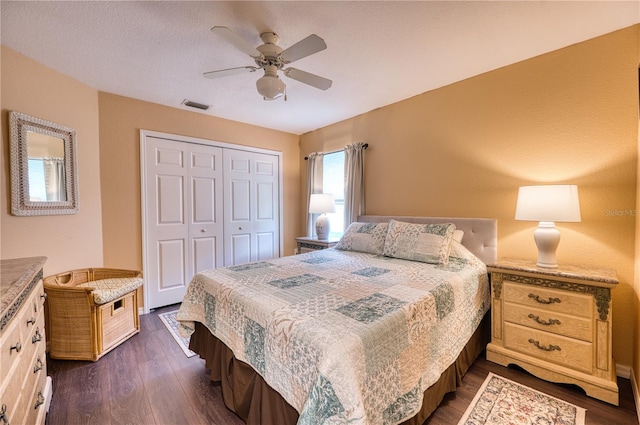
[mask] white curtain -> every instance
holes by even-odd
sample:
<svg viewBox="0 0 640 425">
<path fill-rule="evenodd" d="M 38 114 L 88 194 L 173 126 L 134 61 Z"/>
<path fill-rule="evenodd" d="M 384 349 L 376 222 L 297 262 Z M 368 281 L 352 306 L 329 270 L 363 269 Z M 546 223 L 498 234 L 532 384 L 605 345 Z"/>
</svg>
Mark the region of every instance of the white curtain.
<svg viewBox="0 0 640 425">
<path fill-rule="evenodd" d="M 308 212 L 309 210 L 310 195 L 314 193 L 322 193 L 323 171 L 323 154 L 321 153 L 313 152 L 308 155 L 307 192 L 306 202 L 307 220 L 306 226 L 307 230 L 307 237 L 313 237 L 315 232 L 315 225 L 314 227 L 315 219 L 314 214 Z"/>
<path fill-rule="evenodd" d="M 344 147 L 345 156 L 345 196 L 344 219 L 344 227 L 345 229 L 353 222 L 357 220 L 358 216 L 364 214 L 365 210 L 364 175 L 364 157 L 365 143 L 355 143 Z"/>
<path fill-rule="evenodd" d="M 64 158 L 43 158 L 43 165 L 45 181 L 46 195 L 46 201 L 66 201 L 66 192 L 65 175 Z"/>
</svg>

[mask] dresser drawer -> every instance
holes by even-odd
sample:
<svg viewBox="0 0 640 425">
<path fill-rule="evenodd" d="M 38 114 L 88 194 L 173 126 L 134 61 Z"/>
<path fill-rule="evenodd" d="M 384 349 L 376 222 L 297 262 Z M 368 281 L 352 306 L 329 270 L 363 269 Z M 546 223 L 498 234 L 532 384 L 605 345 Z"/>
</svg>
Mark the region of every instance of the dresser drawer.
<svg viewBox="0 0 640 425">
<path fill-rule="evenodd" d="M 22 333 L 24 341 L 23 343 L 25 352 L 24 355 L 30 358 L 35 350 L 36 346 L 41 343 L 45 343 L 45 324 L 43 312 L 33 307 L 37 307 L 38 303 L 35 301 L 37 297 L 33 297 L 32 301 L 29 305 L 29 311 L 25 312 L 26 313 L 21 319 Z"/>
<path fill-rule="evenodd" d="M 593 342 L 593 321 L 589 319 L 546 310 L 523 305 L 505 302 L 504 309 L 504 321 L 541 330 L 568 337 L 579 339 L 588 342 Z"/>
<path fill-rule="evenodd" d="M 505 348 L 519 352 L 550 362 L 586 373 L 591 374 L 593 370 L 593 344 L 591 343 L 570 338 L 509 323 L 505 323 L 505 327 L 504 344 Z"/>
<path fill-rule="evenodd" d="M 46 345 L 43 343 L 37 345 L 36 349 L 29 361 L 25 361 L 24 380 L 23 388 L 33 388 L 36 382 L 42 379 L 43 375 L 46 379 Z"/>
<path fill-rule="evenodd" d="M 0 383 L 7 382 L 9 374 L 20 358 L 24 345 L 24 339 L 21 333 L 21 328 L 15 318 L 7 328 L 3 331 L 1 341 L 0 366 Z"/>
<path fill-rule="evenodd" d="M 20 423 L 17 419 L 22 416 L 21 401 L 22 403 L 21 396 L 22 380 L 16 379 L 11 379 L 8 381 L 2 381 L 2 387 L 3 391 L 0 397 L 0 409 L 5 408 L 5 412 L 10 424 L 15 423 Z"/>
<path fill-rule="evenodd" d="M 583 317 L 589 319 L 593 318 L 593 296 L 576 293 L 564 290 L 560 290 L 538 286 L 528 285 L 505 281 L 504 284 L 504 302 L 516 303 L 550 311 Z"/>
<path fill-rule="evenodd" d="M 44 416 L 46 407 L 45 405 L 46 399 L 45 394 L 46 376 L 43 374 L 38 376 L 34 386 L 28 390 L 31 391 L 30 395 L 26 400 L 25 411 L 27 415 L 27 419 L 24 424 L 29 424 L 40 425 L 44 423 Z"/>
</svg>

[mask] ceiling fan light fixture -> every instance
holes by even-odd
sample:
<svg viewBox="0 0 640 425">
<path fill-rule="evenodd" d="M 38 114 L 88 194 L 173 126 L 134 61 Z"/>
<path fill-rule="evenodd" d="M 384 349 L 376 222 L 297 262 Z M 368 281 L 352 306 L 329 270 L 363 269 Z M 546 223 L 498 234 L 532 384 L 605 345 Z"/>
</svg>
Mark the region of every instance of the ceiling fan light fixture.
<svg viewBox="0 0 640 425">
<path fill-rule="evenodd" d="M 284 93 L 286 87 L 283 81 L 276 76 L 269 75 L 265 75 L 256 81 L 257 92 L 266 99 L 272 100 L 281 97 Z"/>
<path fill-rule="evenodd" d="M 212 79 L 247 72 L 253 72 L 259 69 L 264 69 L 264 76 L 256 81 L 257 90 L 264 100 L 273 100 L 283 97 L 287 101 L 286 85 L 278 76 L 278 71 L 282 71 L 289 78 L 325 91 L 332 86 L 332 81 L 328 79 L 308 72 L 293 68 L 284 68 L 284 66 L 301 59 L 326 49 L 327 45 L 322 38 L 313 34 L 283 50 L 278 44 L 279 38 L 277 34 L 271 31 L 262 33 L 260 36 L 264 44 L 254 48 L 244 39 L 224 26 L 214 26 L 211 31 L 224 39 L 229 43 L 250 56 L 257 66 L 244 66 L 217 70 L 203 73 L 204 77 Z"/>
</svg>

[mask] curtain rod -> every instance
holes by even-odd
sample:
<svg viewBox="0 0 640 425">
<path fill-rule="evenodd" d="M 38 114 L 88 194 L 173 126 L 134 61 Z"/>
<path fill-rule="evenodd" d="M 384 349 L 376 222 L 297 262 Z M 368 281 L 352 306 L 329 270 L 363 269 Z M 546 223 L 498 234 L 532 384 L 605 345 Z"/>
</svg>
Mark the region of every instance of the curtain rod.
<svg viewBox="0 0 640 425">
<path fill-rule="evenodd" d="M 341 150 L 336 150 L 338 151 L 335 151 L 323 153 L 323 155 L 339 152 Z M 369 146 L 368 143 L 365 143 L 363 146 L 364 149 L 366 150 L 368 147 Z M 304 160 L 308 160 L 308 157 L 304 157 Z"/>
</svg>

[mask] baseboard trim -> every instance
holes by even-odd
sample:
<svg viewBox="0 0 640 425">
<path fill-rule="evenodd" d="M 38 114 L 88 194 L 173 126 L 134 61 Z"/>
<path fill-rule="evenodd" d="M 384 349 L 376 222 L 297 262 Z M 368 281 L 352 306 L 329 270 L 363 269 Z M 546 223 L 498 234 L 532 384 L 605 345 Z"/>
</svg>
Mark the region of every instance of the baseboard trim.
<svg viewBox="0 0 640 425">
<path fill-rule="evenodd" d="M 631 369 L 629 366 L 625 365 L 616 364 L 616 375 L 621 378 L 630 379 L 631 373 Z"/>
<path fill-rule="evenodd" d="M 138 312 L 139 316 L 145 314 L 144 308 L 143 307 L 139 307 L 138 310 Z"/>
<path fill-rule="evenodd" d="M 638 387 L 638 383 L 635 378 L 635 374 L 633 373 L 633 369 L 630 369 L 630 381 L 631 385 L 638 418 L 638 422 L 640 423 L 640 388 Z"/>
</svg>

